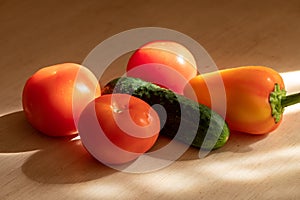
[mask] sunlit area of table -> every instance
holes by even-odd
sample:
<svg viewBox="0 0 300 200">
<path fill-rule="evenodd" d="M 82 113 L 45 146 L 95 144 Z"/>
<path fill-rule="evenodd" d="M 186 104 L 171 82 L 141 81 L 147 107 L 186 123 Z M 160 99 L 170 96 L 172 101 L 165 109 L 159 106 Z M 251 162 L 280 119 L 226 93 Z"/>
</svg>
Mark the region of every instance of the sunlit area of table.
<svg viewBox="0 0 300 200">
<path fill-rule="evenodd" d="M 145 173 L 128 173 L 108 167 L 92 157 L 81 144 L 80 138 L 73 136 L 58 139 L 41 134 L 26 121 L 22 107 L 21 95 L 26 79 L 40 68 L 54 64 L 68 62 L 81 63 L 92 49 L 106 39 L 123 31 L 143 27 L 160 27 L 175 30 L 189 36 L 202 45 L 214 60 L 219 69 L 250 65 L 261 65 L 270 67 L 281 73 L 289 95 L 300 91 L 300 2 L 295 0 L 291 1 L 238 1 L 201 1 L 118 1 L 41 1 L 31 0 L 25 1 L 0 1 L 0 50 L 1 54 L 0 65 L 0 189 L 0 200 L 35 199 L 189 199 L 280 199 L 295 200 L 300 198 L 300 104 L 285 108 L 282 124 L 274 131 L 265 135 L 252 135 L 232 132 L 228 142 L 221 148 L 211 152 L 203 158 L 199 158 L 199 149 L 190 147 L 181 157 L 164 168 Z M 109 69 L 101 80 L 105 82 L 123 72 L 129 55 L 111 64 L 115 67 Z M 157 146 L 168 142 L 167 138 L 160 137 Z"/>
</svg>

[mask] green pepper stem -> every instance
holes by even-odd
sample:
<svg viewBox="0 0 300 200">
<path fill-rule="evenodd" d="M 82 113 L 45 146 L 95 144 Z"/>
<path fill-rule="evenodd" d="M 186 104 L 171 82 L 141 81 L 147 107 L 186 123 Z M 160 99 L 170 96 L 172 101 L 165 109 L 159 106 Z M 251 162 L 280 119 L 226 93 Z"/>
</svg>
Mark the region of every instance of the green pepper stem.
<svg viewBox="0 0 300 200">
<path fill-rule="evenodd" d="M 300 103 L 300 93 L 295 93 L 297 94 L 292 94 L 285 97 L 285 98 L 281 100 L 281 103 L 282 107 L 285 107 L 299 103 Z"/>
<path fill-rule="evenodd" d="M 274 86 L 274 88 L 273 92 L 270 93 L 269 101 L 270 103 L 272 114 L 273 119 L 274 117 L 275 123 L 278 123 L 281 119 L 282 115 L 284 111 L 284 107 L 282 105 L 282 100 L 286 98 L 286 92 L 284 88 L 281 89 L 279 84 L 276 83 Z"/>
<path fill-rule="evenodd" d="M 276 83 L 274 86 L 274 90 L 270 94 L 269 100 L 271 108 L 272 116 L 274 119 L 277 124 L 280 120 L 284 111 L 284 109 L 285 107 L 299 103 L 300 103 L 300 93 L 298 93 L 286 96 L 286 92 L 284 88 L 280 88 L 279 84 Z"/>
</svg>

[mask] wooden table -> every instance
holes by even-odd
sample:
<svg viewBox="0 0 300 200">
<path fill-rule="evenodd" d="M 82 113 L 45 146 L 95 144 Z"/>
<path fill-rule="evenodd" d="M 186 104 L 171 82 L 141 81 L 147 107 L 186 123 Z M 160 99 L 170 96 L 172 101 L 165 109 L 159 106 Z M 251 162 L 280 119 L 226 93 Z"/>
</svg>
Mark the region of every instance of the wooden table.
<svg viewBox="0 0 300 200">
<path fill-rule="evenodd" d="M 76 0 L 48 1 L 21 1 L 13 0 L 9 1 L 1 0 L 0 5 L 0 86 L 0 199 L 158 199 L 300 199 L 300 107 L 296 105 L 287 109 L 281 126 L 271 134 L 263 136 L 252 136 L 244 134 L 232 134 L 228 143 L 222 148 L 212 152 L 204 158 L 198 159 L 198 150 L 191 148 L 176 161 L 169 166 L 150 173 L 133 174 L 111 169 L 93 159 L 83 148 L 79 140 L 49 138 L 39 133 L 27 123 L 22 112 L 21 97 L 23 86 L 28 77 L 41 67 L 66 62 L 82 63 L 87 54 L 98 44 L 108 38 L 123 31 L 140 27 L 161 27 L 176 30 L 189 36 L 201 44 L 210 54 L 220 69 L 245 65 L 264 65 L 269 66 L 282 73 L 289 93 L 300 91 L 300 2 L 296 0 L 286 1 L 275 0 L 261 1 L 248 1 L 244 0 L 222 1 L 215 0 L 211 1 L 156 1 L 152 0 L 146 1 L 80 1 Z"/>
</svg>

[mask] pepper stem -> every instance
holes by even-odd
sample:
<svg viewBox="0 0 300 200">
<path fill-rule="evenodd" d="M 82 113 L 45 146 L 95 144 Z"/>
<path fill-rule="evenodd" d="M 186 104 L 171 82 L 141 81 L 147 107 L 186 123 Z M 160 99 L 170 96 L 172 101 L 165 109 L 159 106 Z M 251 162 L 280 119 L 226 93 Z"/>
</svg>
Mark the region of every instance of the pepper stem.
<svg viewBox="0 0 300 200">
<path fill-rule="evenodd" d="M 281 103 L 282 107 L 285 107 L 299 103 L 300 103 L 300 93 L 296 93 L 296 94 L 289 95 L 287 96 L 283 99 L 282 99 Z"/>
<path fill-rule="evenodd" d="M 279 122 L 282 116 L 285 107 L 299 103 L 300 103 L 300 93 L 298 93 L 286 96 L 286 92 L 285 89 L 281 89 L 279 85 L 279 84 L 276 83 L 274 86 L 274 91 L 270 93 L 270 95 L 269 100 L 272 112 L 272 115 L 275 121 L 275 123 Z"/>
</svg>

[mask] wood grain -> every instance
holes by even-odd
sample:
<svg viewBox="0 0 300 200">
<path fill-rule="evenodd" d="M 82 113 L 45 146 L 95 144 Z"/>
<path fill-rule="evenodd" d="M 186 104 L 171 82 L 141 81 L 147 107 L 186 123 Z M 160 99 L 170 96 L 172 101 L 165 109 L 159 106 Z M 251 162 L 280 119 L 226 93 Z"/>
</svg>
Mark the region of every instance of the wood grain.
<svg viewBox="0 0 300 200">
<path fill-rule="evenodd" d="M 300 106 L 294 106 L 287 109 L 281 126 L 271 134 L 263 136 L 255 136 L 233 133 L 228 143 L 222 148 L 212 152 L 204 158 L 198 159 L 198 150 L 191 148 L 169 166 L 153 172 L 137 174 L 125 173 L 106 166 L 98 162 L 89 155 L 78 140 L 70 138 L 59 139 L 46 137 L 35 130 L 26 122 L 21 105 L 21 95 L 24 84 L 28 77 L 40 68 L 58 63 L 67 62 L 82 63 L 84 59 L 93 48 L 107 38 L 123 31 L 140 27 L 164 27 L 184 33 L 199 42 L 210 54 L 220 69 L 244 65 L 264 65 L 272 67 L 282 73 L 290 93 L 300 91 L 299 71 L 300 67 L 300 2 L 296 0 L 282 1 L 277 0 L 255 1 L 238 0 L 228 1 L 219 0 L 181 1 L 164 0 L 160 1 L 125 1 L 93 0 L 84 2 L 79 0 L 45 1 L 30 0 L 26 1 L 9 0 L 0 0 L 0 86 L 0 200 L 31 199 L 247 199 L 300 199 Z M 103 78 L 103 82 L 122 72 L 127 61 L 126 56 L 114 62 Z M 161 138 L 160 141 L 163 145 L 166 139 Z"/>
</svg>

